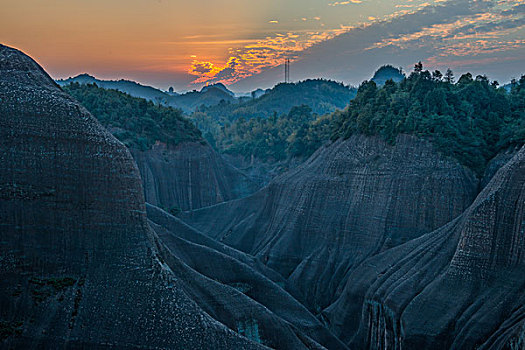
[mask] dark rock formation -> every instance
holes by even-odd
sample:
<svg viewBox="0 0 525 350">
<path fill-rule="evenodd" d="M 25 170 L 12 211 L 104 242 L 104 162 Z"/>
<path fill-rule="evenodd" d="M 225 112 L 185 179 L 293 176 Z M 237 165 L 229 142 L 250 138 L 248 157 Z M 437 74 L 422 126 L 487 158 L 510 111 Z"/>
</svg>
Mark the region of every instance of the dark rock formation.
<svg viewBox="0 0 525 350">
<path fill-rule="evenodd" d="M 500 168 L 507 164 L 518 152 L 520 148 L 519 146 L 512 146 L 500 152 L 490 161 L 487 165 L 480 183 L 480 187 L 483 188 L 487 185 Z"/>
<path fill-rule="evenodd" d="M 262 348 L 258 344 L 238 335 L 205 313 L 186 293 L 177 271 L 158 258 L 164 254 L 157 243 L 158 238 L 147 222 L 139 173 L 127 149 L 100 126 L 98 122 L 71 98 L 60 90 L 45 72 L 32 60 L 17 50 L 0 45 L 0 306 L 1 346 L 9 348 L 197 348 Z"/>
<path fill-rule="evenodd" d="M 181 143 L 173 149 L 169 149 L 162 144 L 157 144 L 150 150 L 146 151 L 132 150 L 133 156 L 139 168 L 143 182 L 146 201 L 154 205 L 168 209 L 189 210 L 196 209 L 239 198 L 244 197 L 256 191 L 259 187 L 258 183 L 252 180 L 246 175 L 229 164 L 207 144 L 195 143 Z"/>
<path fill-rule="evenodd" d="M 478 182 L 472 173 L 453 160 L 439 156 L 430 143 L 408 136 L 399 136 L 395 146 L 389 146 L 377 137 L 354 136 L 345 141 L 338 141 L 317 151 L 308 161 L 274 180 L 269 186 L 249 197 L 191 212 L 182 213 L 180 217 L 200 231 L 224 243 L 255 256 L 286 278 L 289 286 L 296 296 L 313 310 L 319 311 L 333 302 L 344 286 L 347 278 L 357 265 L 367 258 L 429 232 L 445 224 L 459 215 L 471 204 L 477 193 Z"/>
<path fill-rule="evenodd" d="M 525 212 L 525 149 L 521 149 L 505 166 L 500 169 L 463 215 L 438 230 L 364 261 L 351 275 L 339 300 L 328 308 L 325 313 L 333 328 L 343 339 L 358 348 L 383 349 L 420 348 L 447 349 L 523 349 L 525 322 L 525 238 L 524 234 Z"/>
<path fill-rule="evenodd" d="M 217 242 L 186 225 L 176 218 L 148 204 L 148 217 L 162 244 L 163 259 L 173 270 L 178 271 L 177 275 L 184 283 L 185 290 L 200 307 L 216 319 L 242 334 L 276 349 L 309 347 L 314 348 L 320 347 L 317 342 L 331 349 L 342 349 L 347 348 L 334 336 L 309 311 L 282 288 L 284 279 L 252 257 Z"/>
</svg>

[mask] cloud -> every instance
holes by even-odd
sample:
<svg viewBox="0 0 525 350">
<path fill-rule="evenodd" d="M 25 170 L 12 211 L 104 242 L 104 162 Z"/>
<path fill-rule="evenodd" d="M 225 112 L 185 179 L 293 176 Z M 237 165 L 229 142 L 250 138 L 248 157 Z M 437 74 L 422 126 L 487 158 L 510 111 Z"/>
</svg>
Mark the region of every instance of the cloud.
<svg viewBox="0 0 525 350">
<path fill-rule="evenodd" d="M 441 23 L 432 24 L 406 34 L 385 38 L 373 44 L 368 49 L 380 48 L 388 46 L 393 46 L 403 50 L 408 50 L 418 48 L 431 48 L 433 52 L 427 60 L 437 62 L 439 57 L 458 56 L 474 56 L 503 51 L 525 48 L 525 40 L 517 39 L 504 39 L 515 32 L 522 30 L 525 26 L 525 18 L 523 11 L 513 11 L 520 6 L 516 6 L 509 10 L 497 3 L 486 2 L 487 7 L 474 7 L 474 11 L 470 15 L 455 17 Z"/>
<path fill-rule="evenodd" d="M 339 80 L 355 82 L 369 74 L 365 67 L 372 71 L 380 65 L 386 63 L 410 66 L 420 60 L 432 65 L 437 65 L 441 62 L 455 62 L 456 66 L 469 66 L 458 62 L 494 62 L 506 51 L 518 52 L 525 48 L 523 33 L 525 22 L 522 0 L 513 1 L 485 0 L 437 0 L 432 3 L 411 3 L 409 7 L 404 7 L 382 17 L 368 16 L 368 22 L 328 29 L 295 31 L 276 33 L 259 40 L 253 40 L 242 46 L 230 49 L 228 61 L 223 65 L 194 60 L 190 72 L 195 78 L 194 83 L 221 82 L 234 85 L 241 89 L 256 85 L 270 86 L 281 79 L 282 65 L 286 59 L 292 59 L 292 78 L 325 77 Z"/>
<path fill-rule="evenodd" d="M 278 33 L 260 40 L 255 41 L 239 48 L 232 48 L 229 53 L 230 55 L 227 63 L 223 66 L 214 64 L 210 62 L 205 62 L 194 60 L 189 70 L 189 73 L 198 77 L 192 82 L 196 84 L 221 82 L 225 84 L 231 84 L 250 76 L 258 74 L 267 69 L 282 65 L 286 59 L 293 59 L 297 58 L 299 54 L 308 48 L 320 42 L 328 40 L 353 28 L 354 27 L 340 26 L 339 28 L 320 31 L 309 31 Z"/>
<path fill-rule="evenodd" d="M 378 66 L 387 63 L 411 68 L 415 62 L 422 60 L 427 65 L 442 69 L 446 68 L 445 64 L 452 64 L 452 68 L 456 67 L 481 69 L 498 72 L 497 80 L 504 80 L 510 73 L 522 70 L 519 57 L 525 55 L 525 43 L 523 39 L 525 32 L 523 12 L 519 1 L 477 1 L 463 0 L 445 1 L 439 0 L 429 4 L 416 4 L 410 8 L 404 8 L 369 23 L 347 29 L 294 53 L 294 59 L 291 69 L 292 79 L 296 80 L 311 77 L 325 77 L 347 82 L 357 83 L 370 77 Z M 234 87 L 241 90 L 248 86 L 271 86 L 273 82 L 280 80 L 282 74 L 281 69 L 269 68 L 258 74 L 237 83 Z M 502 62 L 495 71 L 490 62 Z M 476 62 L 487 66 L 475 66 Z"/>
<path fill-rule="evenodd" d="M 213 72 L 214 68 L 215 68 L 214 64 L 210 62 L 200 61 L 194 60 L 190 69 L 190 74 L 197 75 L 207 75 Z"/>
<path fill-rule="evenodd" d="M 344 5 L 355 4 L 359 4 L 363 2 L 360 0 L 347 0 L 349 1 L 334 2 L 327 4 L 330 6 L 337 6 Z"/>
<path fill-rule="evenodd" d="M 236 79 L 240 79 L 246 76 L 246 72 L 238 72 L 236 68 L 239 64 L 239 59 L 236 57 L 230 57 L 227 63 L 223 66 L 218 66 L 210 62 L 194 60 L 188 72 L 188 73 L 197 77 L 192 83 L 206 83 L 222 81 L 221 82 L 229 83 Z"/>
</svg>

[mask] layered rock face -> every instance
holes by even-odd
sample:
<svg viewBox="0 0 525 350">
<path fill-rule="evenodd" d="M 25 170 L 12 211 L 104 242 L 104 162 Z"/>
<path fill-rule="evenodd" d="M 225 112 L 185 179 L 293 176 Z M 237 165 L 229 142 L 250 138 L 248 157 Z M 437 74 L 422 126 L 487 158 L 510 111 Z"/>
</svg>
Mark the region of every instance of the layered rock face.
<svg viewBox="0 0 525 350">
<path fill-rule="evenodd" d="M 478 182 L 472 173 L 453 160 L 441 157 L 428 142 L 402 135 L 392 147 L 377 137 L 354 136 L 345 141 L 338 141 L 317 151 L 307 162 L 274 180 L 269 186 L 250 197 L 182 214 L 182 219 L 202 232 L 233 247 L 256 256 L 287 279 L 287 283 L 297 297 L 312 309 L 318 311 L 331 304 L 343 289 L 347 278 L 358 264 L 367 258 L 436 229 L 458 216 L 471 204 L 477 193 Z"/>
<path fill-rule="evenodd" d="M 259 185 L 244 174 L 229 164 L 208 145 L 200 143 L 183 143 L 170 150 L 164 144 L 157 144 L 150 150 L 146 151 L 132 150 L 133 156 L 139 168 L 143 182 L 146 202 L 168 209 L 192 210 L 247 196 L 258 189 Z"/>
<path fill-rule="evenodd" d="M 215 241 L 186 225 L 178 219 L 159 209 L 148 204 L 148 220 L 157 234 L 163 261 L 177 273 L 177 277 L 184 283 L 184 289 L 201 308 L 214 318 L 242 335 L 276 349 L 298 349 L 305 348 L 316 349 L 324 347 L 331 349 L 346 349 L 345 345 L 340 341 L 313 315 L 301 304 L 282 288 L 284 281 L 282 277 L 262 264 L 255 258 Z"/>
<path fill-rule="evenodd" d="M 183 284 L 172 269 L 158 258 L 161 254 L 155 233 L 147 223 L 144 200 L 138 171 L 127 149 L 102 128 L 83 108 L 60 90 L 46 73 L 31 59 L 17 50 L 0 45 L 0 217 L 1 227 L 0 262 L 0 304 L 1 346 L 9 348 L 105 348 L 263 348 L 256 343 L 232 331 L 209 316 L 185 293 Z M 288 334 L 291 344 L 304 344 Z"/>
<path fill-rule="evenodd" d="M 525 323 L 525 238 L 524 234 L 525 216 L 525 149 L 521 149 L 506 165 L 499 170 L 463 215 L 440 229 L 365 261 L 351 275 L 339 300 L 328 308 L 325 313 L 337 334 L 356 348 L 385 349 L 417 348 L 448 349 L 519 349 L 524 347 Z"/>
</svg>

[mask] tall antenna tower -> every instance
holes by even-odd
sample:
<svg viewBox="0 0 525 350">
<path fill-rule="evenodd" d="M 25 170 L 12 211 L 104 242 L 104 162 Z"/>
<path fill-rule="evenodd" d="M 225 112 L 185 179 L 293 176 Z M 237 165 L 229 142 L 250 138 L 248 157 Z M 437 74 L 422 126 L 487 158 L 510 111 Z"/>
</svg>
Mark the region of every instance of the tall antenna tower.
<svg viewBox="0 0 525 350">
<path fill-rule="evenodd" d="M 289 83 L 290 81 L 290 59 L 286 59 L 285 64 L 285 83 Z"/>
</svg>

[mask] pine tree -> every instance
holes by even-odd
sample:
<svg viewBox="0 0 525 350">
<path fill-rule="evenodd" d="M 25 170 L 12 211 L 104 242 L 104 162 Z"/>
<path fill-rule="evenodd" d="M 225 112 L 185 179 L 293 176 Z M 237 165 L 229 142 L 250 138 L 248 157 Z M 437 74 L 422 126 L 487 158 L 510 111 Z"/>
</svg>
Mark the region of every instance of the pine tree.
<svg viewBox="0 0 525 350">
<path fill-rule="evenodd" d="M 445 74 L 445 81 L 448 83 L 453 84 L 454 82 L 454 75 L 451 69 L 449 68 L 448 68 Z"/>
</svg>

